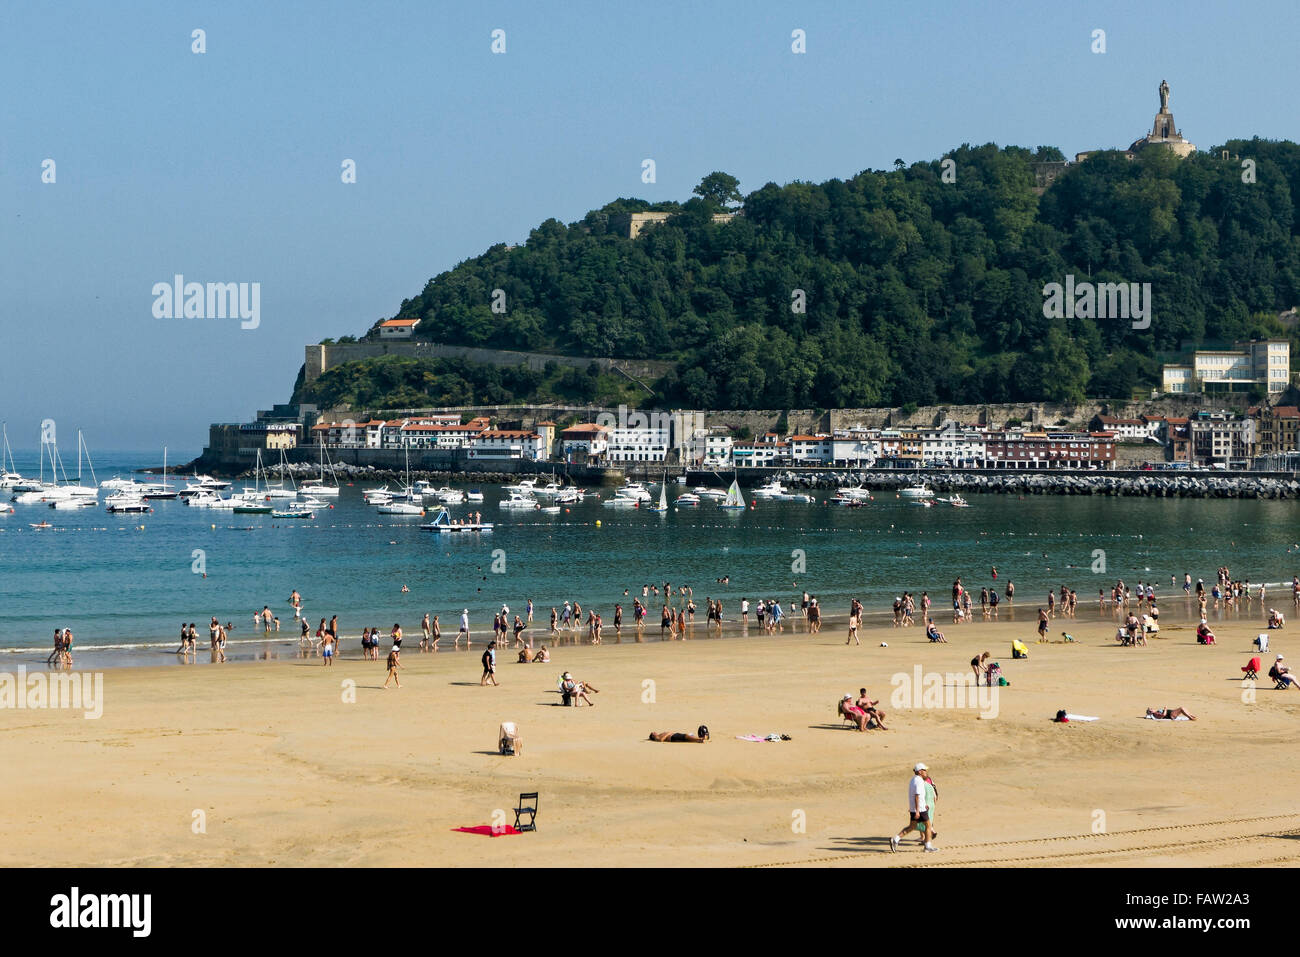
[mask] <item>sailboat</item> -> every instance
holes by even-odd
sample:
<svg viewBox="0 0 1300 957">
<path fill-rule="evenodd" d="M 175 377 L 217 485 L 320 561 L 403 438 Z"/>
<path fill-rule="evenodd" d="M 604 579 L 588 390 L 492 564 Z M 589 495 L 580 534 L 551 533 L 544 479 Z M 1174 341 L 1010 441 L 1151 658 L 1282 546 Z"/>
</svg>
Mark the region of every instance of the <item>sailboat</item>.
<svg viewBox="0 0 1300 957">
<path fill-rule="evenodd" d="M 0 428 L 3 432 L 3 444 L 0 448 L 0 489 L 8 490 L 23 482 L 23 478 L 17 471 L 11 448 L 7 438 L 7 425 L 0 424 Z"/>
<path fill-rule="evenodd" d="M 98 494 L 97 479 L 94 475 L 92 463 L 91 468 L 92 479 L 97 484 L 90 487 L 81 485 L 83 457 L 85 449 L 82 433 L 78 430 L 78 468 L 76 484 L 71 483 L 64 472 L 63 484 L 57 486 L 46 499 L 52 508 L 73 508 L 98 505 Z M 52 447 L 52 452 L 57 463 L 55 475 L 56 483 L 58 471 L 62 470 L 61 456 L 58 456 L 57 447 Z"/>
<path fill-rule="evenodd" d="M 297 488 L 290 473 L 290 488 L 284 488 L 284 476 L 289 467 L 283 449 L 280 449 L 280 479 L 274 484 L 268 480 L 266 484 L 265 496 L 269 499 L 293 499 L 297 497 Z"/>
<path fill-rule="evenodd" d="M 728 490 L 725 499 L 719 503 L 719 508 L 730 510 L 743 510 L 747 507 L 744 500 L 743 495 L 738 484 L 738 479 L 734 478 Z"/>
<path fill-rule="evenodd" d="M 146 483 L 144 488 L 139 491 L 145 499 L 171 500 L 177 498 L 178 491 L 169 486 L 167 480 L 167 447 L 164 447 L 164 462 L 162 483 Z"/>
<path fill-rule="evenodd" d="M 666 513 L 668 510 L 667 491 L 667 477 L 665 472 L 661 484 L 659 500 L 657 505 L 647 506 L 648 510 L 660 513 Z"/>
<path fill-rule="evenodd" d="M 405 501 L 397 498 L 389 502 L 378 505 L 376 510 L 378 514 L 416 516 L 425 516 L 425 510 L 419 502 L 422 496 L 413 492 L 413 487 L 410 480 L 409 459 L 409 447 L 407 447 L 405 456 L 406 460 L 406 480 Z"/>
<path fill-rule="evenodd" d="M 333 480 L 333 484 L 329 485 L 325 483 L 326 454 L 325 447 L 322 443 L 321 447 L 320 478 L 305 479 L 299 488 L 299 497 L 337 497 L 340 493 L 337 477 L 331 462 L 329 467 Z"/>
</svg>

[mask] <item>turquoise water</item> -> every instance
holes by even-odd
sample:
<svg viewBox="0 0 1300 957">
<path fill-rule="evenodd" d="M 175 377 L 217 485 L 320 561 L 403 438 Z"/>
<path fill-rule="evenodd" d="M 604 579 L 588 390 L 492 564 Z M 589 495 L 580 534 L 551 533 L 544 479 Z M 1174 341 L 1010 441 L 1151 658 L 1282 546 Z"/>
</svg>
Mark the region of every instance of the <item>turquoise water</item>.
<svg viewBox="0 0 1300 957">
<path fill-rule="evenodd" d="M 971 509 L 921 508 L 883 492 L 867 508 L 849 509 L 821 504 L 767 503 L 736 514 L 708 505 L 661 514 L 605 508 L 591 499 L 555 516 L 499 509 L 500 489 L 485 486 L 486 503 L 451 507 L 453 518 L 477 509 L 498 526 L 490 533 L 439 536 L 418 530 L 421 519 L 378 515 L 362 503 L 360 485 L 344 489 L 334 508 L 318 511 L 315 521 L 283 521 L 187 507 L 182 502 L 155 502 L 152 514 L 115 516 L 100 508 L 66 511 L 26 505 L 0 519 L 0 650 L 43 661 L 55 626 L 72 627 L 79 649 L 105 648 L 105 663 L 170 662 L 181 622 L 196 621 L 205 652 L 209 617 L 235 622 L 235 643 L 254 638 L 252 615 L 266 604 L 283 620 L 275 648 L 249 645 L 242 653 L 280 653 L 297 632 L 287 597 L 297 588 L 309 623 L 338 614 L 342 634 L 354 641 L 363 626 L 402 625 L 409 639 L 426 611 L 440 616 L 444 634 L 454 634 L 461 609 L 468 606 L 476 635 L 490 634 L 491 616 L 504 602 L 521 615 L 529 597 L 535 601 L 535 620 L 544 632 L 550 607 L 574 599 L 601 612 L 611 633 L 613 604 L 622 601 L 629 623 L 631 600 L 646 583 L 691 585 L 703 623 L 705 596 L 721 597 L 731 618 L 742 597 L 792 599 L 805 588 L 818 595 L 828 614 L 843 615 L 854 595 L 873 613 L 886 611 L 896 593 L 927 590 L 941 609 L 957 575 L 978 591 L 996 564 L 999 582 L 1015 581 L 1017 606 L 1025 616 L 1061 583 L 1078 590 L 1081 608 L 1094 609 L 1098 590 L 1116 579 L 1154 581 L 1161 596 L 1180 596 L 1183 572 L 1212 583 L 1219 565 L 1252 582 L 1287 582 L 1300 567 L 1300 502 L 971 495 Z M 96 468 L 101 479 L 134 466 L 156 463 L 157 456 L 120 457 Z M 1282 588 L 1271 588 L 1271 600 L 1291 604 Z M 661 602 L 647 598 L 652 625 Z M 206 577 L 194 571 L 199 549 Z M 45 519 L 54 529 L 29 528 Z"/>
</svg>

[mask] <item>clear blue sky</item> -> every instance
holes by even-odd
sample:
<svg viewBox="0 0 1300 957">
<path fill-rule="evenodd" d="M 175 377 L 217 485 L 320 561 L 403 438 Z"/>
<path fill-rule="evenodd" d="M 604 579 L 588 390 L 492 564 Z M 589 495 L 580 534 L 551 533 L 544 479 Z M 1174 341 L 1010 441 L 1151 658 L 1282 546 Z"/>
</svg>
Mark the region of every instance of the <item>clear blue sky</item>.
<svg viewBox="0 0 1300 957">
<path fill-rule="evenodd" d="M 520 241 L 547 216 L 570 222 L 617 196 L 685 200 L 700 178 L 716 168 L 737 175 L 746 193 L 769 181 L 818 180 L 940 156 L 962 142 L 1058 146 L 1064 151 L 1124 146 L 1147 131 L 1167 78 L 1177 124 L 1202 149 L 1236 136 L 1298 139 L 1293 53 L 1300 30 L 1295 2 L 1225 3 L 954 4 L 601 2 L 128 3 L 0 4 L 0 412 L 16 445 L 35 447 L 41 418 L 56 418 L 65 437 L 82 427 L 93 448 L 199 447 L 211 421 L 237 421 L 288 397 L 307 342 L 361 332 L 420 290 L 429 278 L 499 241 Z M 152 286 L 178 273 L 193 281 L 261 283 L 261 326 L 243 331 L 233 319 L 154 319 Z M 339 181 L 344 158 L 357 163 L 356 185 Z M 657 183 L 640 182 L 644 158 L 657 161 Z M 491 53 L 491 31 L 506 30 L 506 54 Z M 1091 31 L 1105 29 L 1107 52 L 1091 53 Z M 206 30 L 207 53 L 190 52 L 195 28 Z M 56 184 L 40 182 L 44 159 L 56 160 Z M 807 53 L 790 52 L 795 28 L 806 31 Z"/>
</svg>

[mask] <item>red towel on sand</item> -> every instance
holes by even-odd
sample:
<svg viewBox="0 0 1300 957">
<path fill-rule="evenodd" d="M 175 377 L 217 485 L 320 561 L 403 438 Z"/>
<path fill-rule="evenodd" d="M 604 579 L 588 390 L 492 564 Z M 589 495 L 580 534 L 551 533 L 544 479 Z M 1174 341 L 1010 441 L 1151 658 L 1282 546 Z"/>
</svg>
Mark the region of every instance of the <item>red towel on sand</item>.
<svg viewBox="0 0 1300 957">
<path fill-rule="evenodd" d="M 455 828 L 451 830 L 495 837 L 498 836 L 519 834 L 524 833 L 510 825 L 505 825 L 498 827 L 486 825 Z"/>
</svg>

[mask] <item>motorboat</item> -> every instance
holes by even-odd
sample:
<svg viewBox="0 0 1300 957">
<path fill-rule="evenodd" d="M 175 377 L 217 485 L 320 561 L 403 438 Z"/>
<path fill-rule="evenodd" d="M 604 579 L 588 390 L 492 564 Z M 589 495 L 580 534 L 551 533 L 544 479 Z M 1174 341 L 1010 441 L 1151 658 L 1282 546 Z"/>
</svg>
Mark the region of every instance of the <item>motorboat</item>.
<svg viewBox="0 0 1300 957">
<path fill-rule="evenodd" d="M 385 515 L 424 516 L 425 510 L 422 505 L 412 502 L 395 500 L 385 504 L 381 504 L 376 507 L 377 513 Z"/>
<path fill-rule="evenodd" d="M 432 493 L 442 504 L 462 504 L 466 499 L 465 493 L 461 490 L 444 486 L 439 488 Z"/>
<path fill-rule="evenodd" d="M 680 495 L 675 499 L 675 505 L 680 508 L 683 507 L 698 507 L 701 503 L 701 496 L 688 492 Z"/>
<path fill-rule="evenodd" d="M 47 504 L 51 508 L 62 510 L 69 510 L 86 507 L 94 507 L 98 505 L 97 499 L 81 495 L 67 495 L 50 500 Z"/>
<path fill-rule="evenodd" d="M 969 508 L 970 504 L 961 496 L 959 494 L 951 497 L 948 502 L 951 506 L 959 508 Z"/>
<path fill-rule="evenodd" d="M 726 489 L 703 486 L 697 486 L 692 489 L 693 494 L 697 495 L 700 499 L 721 500 L 726 499 L 727 493 Z"/>
<path fill-rule="evenodd" d="M 899 495 L 906 498 L 934 498 L 934 492 L 930 489 L 922 483 L 904 488 L 899 491 Z"/>
<path fill-rule="evenodd" d="M 754 489 L 753 493 L 756 498 L 765 499 L 778 499 L 783 497 L 786 493 L 780 481 L 776 478 L 772 478 L 767 483 Z"/>
<path fill-rule="evenodd" d="M 479 489 L 475 488 L 469 490 L 466 494 L 466 498 L 467 502 L 480 503 L 484 502 L 484 493 Z"/>
<path fill-rule="evenodd" d="M 273 511 L 273 507 L 268 503 L 245 499 L 236 503 L 232 509 L 235 514 L 269 514 Z"/>
<path fill-rule="evenodd" d="M 107 497 L 105 501 L 106 510 L 111 513 L 126 513 L 131 512 L 142 513 L 151 511 L 151 507 L 141 496 L 124 491 L 120 491 Z"/>
<path fill-rule="evenodd" d="M 642 500 L 626 495 L 621 490 L 609 499 L 603 501 L 601 505 L 605 507 L 626 508 L 639 508 Z"/>
<path fill-rule="evenodd" d="M 299 505 L 282 510 L 272 510 L 271 514 L 273 518 L 282 519 L 315 519 L 314 512 L 310 509 Z"/>
<path fill-rule="evenodd" d="M 499 503 L 499 507 L 509 509 L 535 509 L 538 504 L 537 500 L 528 492 L 516 488 L 511 490 L 508 498 L 504 499 Z"/>
<path fill-rule="evenodd" d="M 652 501 L 652 496 L 642 483 L 627 480 L 624 485 L 620 488 L 616 494 L 624 497 L 631 498 L 637 501 L 646 502 Z"/>
<path fill-rule="evenodd" d="M 378 488 L 367 490 L 363 492 L 363 501 L 369 505 L 381 504 L 392 501 L 393 494 L 386 484 Z"/>
</svg>

